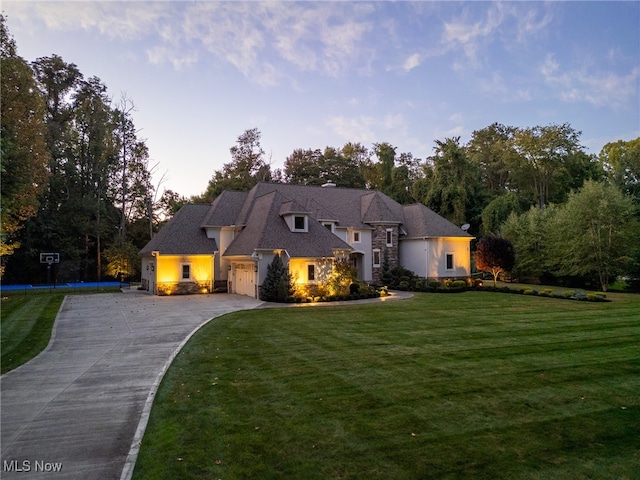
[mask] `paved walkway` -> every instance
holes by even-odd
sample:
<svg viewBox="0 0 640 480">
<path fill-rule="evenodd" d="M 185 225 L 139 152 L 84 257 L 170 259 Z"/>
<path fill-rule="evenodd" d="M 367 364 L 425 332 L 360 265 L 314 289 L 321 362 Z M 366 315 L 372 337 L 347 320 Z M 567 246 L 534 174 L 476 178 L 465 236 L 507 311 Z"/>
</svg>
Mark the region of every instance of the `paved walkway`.
<svg viewBox="0 0 640 480">
<path fill-rule="evenodd" d="M 194 330 L 211 318 L 233 311 L 258 307 L 262 302 L 248 297 L 222 294 L 175 297 L 157 297 L 141 292 L 132 291 L 125 294 L 79 295 L 66 297 L 55 323 L 52 341 L 43 353 L 30 362 L 0 378 L 1 400 L 1 454 L 0 477 L 30 479 L 119 479 L 123 471 L 131 468 L 129 454 L 136 433 L 145 405 L 148 411 L 155 389 L 155 385 L 177 349 Z"/>
</svg>

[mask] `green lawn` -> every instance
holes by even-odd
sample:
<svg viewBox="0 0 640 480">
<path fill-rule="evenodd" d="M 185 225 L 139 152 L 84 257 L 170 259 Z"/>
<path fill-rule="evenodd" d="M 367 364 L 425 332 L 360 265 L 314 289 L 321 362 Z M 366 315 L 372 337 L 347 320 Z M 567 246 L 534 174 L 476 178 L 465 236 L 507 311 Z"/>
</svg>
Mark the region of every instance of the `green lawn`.
<svg viewBox="0 0 640 480">
<path fill-rule="evenodd" d="M 640 296 L 610 294 L 611 303 L 593 303 L 484 292 L 468 292 L 461 294 L 416 294 L 414 299 L 357 306 L 262 309 L 232 314 L 216 319 L 194 336 L 172 364 L 157 395 L 134 475 L 138 479 L 424 479 L 428 478 L 545 479 L 633 479 L 640 473 Z"/>
<path fill-rule="evenodd" d="M 64 298 L 63 294 L 40 294 L 36 295 L 15 295 L 3 297 L 1 305 L 0 342 L 1 353 L 0 358 L 1 366 L 0 370 L 2 374 L 14 369 L 39 354 L 48 344 L 56 315 Z"/>
</svg>

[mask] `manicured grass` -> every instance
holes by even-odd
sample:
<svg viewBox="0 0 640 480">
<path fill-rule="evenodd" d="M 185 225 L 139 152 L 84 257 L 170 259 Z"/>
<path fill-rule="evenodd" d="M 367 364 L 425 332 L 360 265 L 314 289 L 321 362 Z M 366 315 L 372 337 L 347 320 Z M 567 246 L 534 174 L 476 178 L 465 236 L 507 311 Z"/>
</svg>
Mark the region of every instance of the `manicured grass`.
<svg viewBox="0 0 640 480">
<path fill-rule="evenodd" d="M 194 336 L 169 368 L 157 395 L 133 477 L 139 479 L 211 478 L 238 479 L 332 479 L 519 478 L 523 479 L 638 478 L 640 463 L 640 296 L 612 294 L 612 303 L 593 303 L 468 291 L 457 295 L 416 294 L 414 299 L 358 306 L 263 309 L 236 313 L 216 319 Z"/>
<path fill-rule="evenodd" d="M 2 374 L 14 369 L 39 354 L 48 345 L 56 315 L 64 298 L 63 294 L 39 294 L 37 295 L 15 295 L 3 297 L 1 305 L 1 316 L 0 331 L 1 353 L 0 358 Z"/>
</svg>

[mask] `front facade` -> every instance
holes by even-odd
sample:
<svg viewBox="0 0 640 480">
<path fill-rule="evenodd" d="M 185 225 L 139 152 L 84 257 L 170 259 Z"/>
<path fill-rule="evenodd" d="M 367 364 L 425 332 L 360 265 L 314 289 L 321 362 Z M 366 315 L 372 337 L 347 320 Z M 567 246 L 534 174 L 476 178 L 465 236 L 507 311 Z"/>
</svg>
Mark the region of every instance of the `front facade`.
<svg viewBox="0 0 640 480">
<path fill-rule="evenodd" d="M 468 278 L 470 274 L 470 246 L 471 236 L 421 204 L 403 206 L 380 192 L 361 189 L 259 183 L 249 192 L 224 191 L 211 205 L 185 205 L 142 251 L 143 288 L 157 294 L 188 293 L 221 291 L 259 297 L 259 290 L 265 278 L 268 266 L 278 253 L 287 264 L 296 284 L 311 285 L 323 282 L 330 274 L 336 259 L 346 259 L 354 266 L 361 281 L 381 284 L 383 269 L 402 266 L 427 279 Z"/>
</svg>

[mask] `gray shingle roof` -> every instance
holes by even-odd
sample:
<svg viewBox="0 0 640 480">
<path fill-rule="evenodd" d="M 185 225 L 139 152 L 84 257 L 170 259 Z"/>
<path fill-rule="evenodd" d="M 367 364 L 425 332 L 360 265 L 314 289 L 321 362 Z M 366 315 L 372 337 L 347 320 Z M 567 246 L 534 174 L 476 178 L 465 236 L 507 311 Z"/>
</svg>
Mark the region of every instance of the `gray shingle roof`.
<svg viewBox="0 0 640 480">
<path fill-rule="evenodd" d="M 282 207 L 291 201 L 278 191 L 272 191 L 254 199 L 253 204 L 246 222 L 246 226 L 236 237 L 223 254 L 225 256 L 250 255 L 256 250 L 264 249 L 268 250 L 285 249 L 291 257 L 334 257 L 334 250 L 351 250 L 351 247 L 311 217 L 308 222 L 308 232 L 292 232 L 281 214 Z M 285 207 L 285 213 L 289 210 Z"/>
<path fill-rule="evenodd" d="M 158 251 L 162 254 L 169 255 L 214 253 L 218 248 L 215 240 L 207 238 L 205 231 L 200 226 L 204 218 L 211 209 L 211 205 L 203 204 L 185 204 L 167 224 L 163 226 L 160 230 L 142 250 L 141 254 L 149 254 L 153 251 Z"/>
<path fill-rule="evenodd" d="M 225 251 L 223 255 L 250 255 L 257 249 L 285 249 L 292 257 L 330 257 L 336 249 L 352 249 L 349 245 L 321 225 L 319 221 L 332 220 L 341 228 L 371 228 L 372 222 L 397 223 L 406 234 L 402 238 L 447 237 L 471 237 L 469 234 L 421 204 L 402 206 L 383 193 L 364 189 L 358 189 L 260 183 L 248 192 L 225 191 L 210 205 L 185 205 L 142 250 L 141 254 L 148 254 L 155 250 L 165 254 L 188 254 L 211 253 L 218 249 L 215 240 L 207 238 L 204 227 L 245 226 Z M 308 232 L 291 232 L 283 216 L 289 213 L 309 213 Z"/>
<path fill-rule="evenodd" d="M 406 238 L 443 237 L 462 237 L 469 238 L 473 237 L 454 224 L 445 219 L 422 204 L 403 205 L 404 216 L 405 220 L 403 226 L 406 233 Z"/>
<path fill-rule="evenodd" d="M 228 191 L 223 191 L 214 201 L 211 206 L 209 211 L 203 221 L 202 226 L 208 226 L 217 227 L 234 225 L 249 193 L 250 192 Z"/>
<path fill-rule="evenodd" d="M 337 220 L 338 227 L 369 228 L 367 224 L 363 222 L 363 212 L 361 207 L 362 197 L 376 192 L 380 202 L 397 217 L 393 220 L 402 221 L 402 209 L 400 205 L 384 194 L 365 189 L 360 189 L 280 184 L 259 183 L 250 191 L 238 217 L 237 224 L 245 226 L 255 198 L 277 190 L 288 200 L 295 200 L 307 210 L 311 212 L 312 217 L 318 220 Z"/>
<path fill-rule="evenodd" d="M 372 192 L 361 196 L 361 203 L 362 219 L 364 223 L 403 223 L 404 218 L 401 206 L 382 193 L 378 192 Z M 391 202 L 385 201 L 390 199 Z"/>
</svg>

